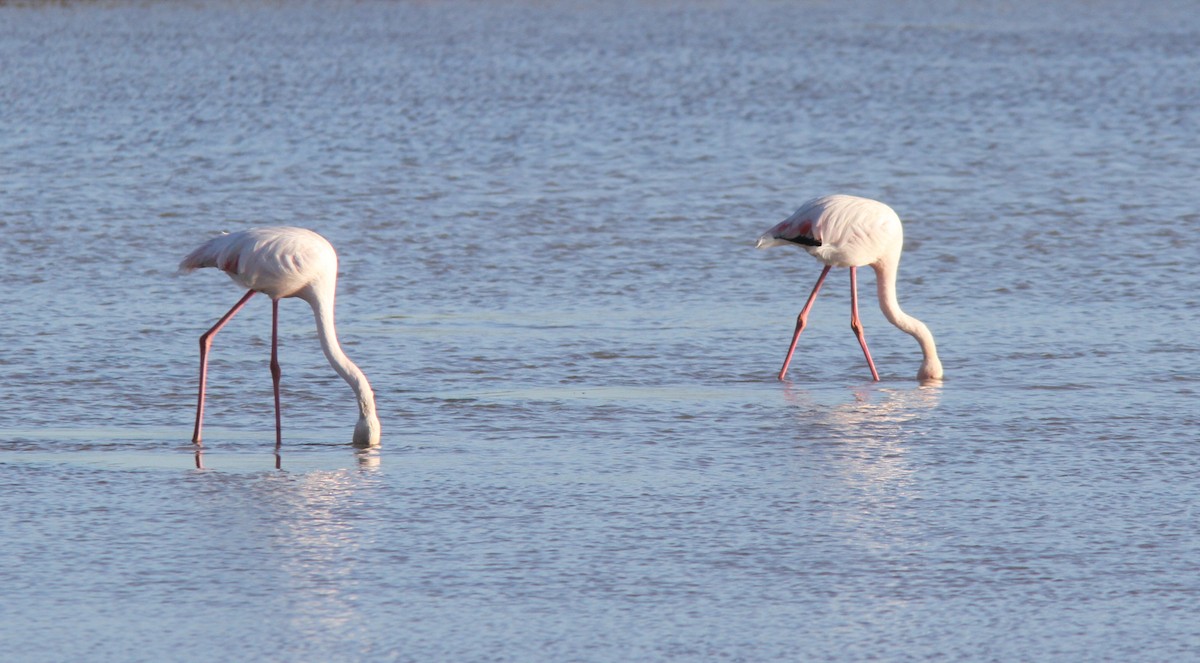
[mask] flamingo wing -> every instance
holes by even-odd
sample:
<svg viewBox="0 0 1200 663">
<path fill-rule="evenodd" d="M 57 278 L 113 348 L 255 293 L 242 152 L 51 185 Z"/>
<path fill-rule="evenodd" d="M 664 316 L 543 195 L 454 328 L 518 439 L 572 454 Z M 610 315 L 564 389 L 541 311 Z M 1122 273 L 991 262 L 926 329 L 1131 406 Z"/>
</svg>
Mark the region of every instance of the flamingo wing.
<svg viewBox="0 0 1200 663">
<path fill-rule="evenodd" d="M 818 247 L 822 245 L 821 232 L 818 223 L 821 217 L 821 209 L 815 205 L 818 199 L 806 203 L 790 216 L 770 229 L 759 238 L 755 247 L 762 249 L 791 243 L 811 247 Z"/>
<path fill-rule="evenodd" d="M 180 264 L 180 270 L 185 273 L 201 268 L 214 267 L 223 271 L 239 284 L 249 289 L 262 292 L 276 299 L 290 296 L 319 278 L 331 274 L 336 276 L 337 257 L 332 247 L 321 235 L 306 229 L 287 227 L 252 228 L 251 229 L 218 236 L 209 240 L 185 257 Z"/>
<path fill-rule="evenodd" d="M 873 263 L 891 250 L 901 237 L 900 222 L 891 208 L 874 200 L 844 195 L 832 195 L 809 200 L 789 217 L 772 228 L 759 238 L 757 248 L 764 248 L 787 244 L 800 244 L 806 251 L 826 264 L 840 267 L 859 266 Z"/>
</svg>

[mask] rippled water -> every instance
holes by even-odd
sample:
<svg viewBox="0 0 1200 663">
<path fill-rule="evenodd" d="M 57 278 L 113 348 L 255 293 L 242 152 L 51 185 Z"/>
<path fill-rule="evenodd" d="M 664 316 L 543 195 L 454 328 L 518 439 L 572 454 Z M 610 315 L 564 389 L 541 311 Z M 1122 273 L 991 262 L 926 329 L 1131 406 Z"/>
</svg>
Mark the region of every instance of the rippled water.
<svg viewBox="0 0 1200 663">
<path fill-rule="evenodd" d="M 1191 3 L 1055 2 L 780 3 L 716 1 L 699 3 L 28 3 L 0 6 L 0 294 L 0 587 L 0 649 L 5 660 L 290 660 L 1179 660 L 1200 647 L 1197 422 L 1196 164 L 1200 161 L 1199 19 Z M 341 252 L 340 337 L 376 388 L 385 433 L 381 450 L 352 449 L 353 396 L 322 358 L 306 304 L 282 302 L 284 447 L 273 454 L 268 305 L 256 300 L 216 338 L 203 453 L 190 444 L 198 338 L 240 295 L 221 273 L 174 274 L 180 256 L 217 231 L 266 224 L 307 225 L 327 236 Z M 900 302 L 935 331 L 948 378 L 938 387 L 915 383 L 920 350 L 873 306 L 873 274 L 863 274 L 864 323 L 883 381 L 872 383 L 849 327 L 845 271 L 830 275 L 785 384 L 774 380 L 796 315 L 821 267 L 798 250 L 753 251 L 754 238 L 811 196 L 837 191 L 884 199 L 907 222 Z"/>
</svg>

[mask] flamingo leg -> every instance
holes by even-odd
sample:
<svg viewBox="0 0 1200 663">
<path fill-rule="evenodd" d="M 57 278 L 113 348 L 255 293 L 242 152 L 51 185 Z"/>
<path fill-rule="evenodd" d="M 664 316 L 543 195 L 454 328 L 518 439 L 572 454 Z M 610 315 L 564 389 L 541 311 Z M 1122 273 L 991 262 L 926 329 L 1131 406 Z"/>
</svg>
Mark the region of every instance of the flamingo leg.
<svg viewBox="0 0 1200 663">
<path fill-rule="evenodd" d="M 278 358 L 278 299 L 272 299 L 272 346 L 270 367 L 273 381 L 275 412 L 276 434 L 276 444 L 277 450 L 281 445 L 282 440 L 281 427 L 281 409 L 280 392 L 281 370 Z"/>
<path fill-rule="evenodd" d="M 208 353 L 211 347 L 213 338 L 238 311 L 242 309 L 251 297 L 255 294 L 255 290 L 250 290 L 211 328 L 199 338 L 200 352 L 200 366 L 198 399 L 194 432 L 192 441 L 196 444 L 201 444 L 201 433 L 207 376 L 207 363 Z"/>
<path fill-rule="evenodd" d="M 879 381 L 879 377 L 866 343 L 863 327 L 859 318 L 857 288 L 856 273 L 856 267 L 850 267 L 851 301 L 852 308 L 851 323 L 851 327 L 855 334 L 862 348 L 865 357 L 874 380 Z"/>
<path fill-rule="evenodd" d="M 800 335 L 806 325 L 808 314 L 823 283 L 832 266 L 826 265 L 819 278 L 814 286 L 808 299 L 804 307 L 798 315 L 796 326 L 787 355 L 778 376 L 778 380 L 784 380 L 787 371 Z"/>
</svg>

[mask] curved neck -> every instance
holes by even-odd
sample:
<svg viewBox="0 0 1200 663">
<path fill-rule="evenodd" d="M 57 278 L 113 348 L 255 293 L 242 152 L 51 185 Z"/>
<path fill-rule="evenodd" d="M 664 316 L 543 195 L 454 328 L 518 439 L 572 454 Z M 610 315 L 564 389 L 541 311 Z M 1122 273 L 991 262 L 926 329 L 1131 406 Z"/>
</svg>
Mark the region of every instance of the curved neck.
<svg viewBox="0 0 1200 663">
<path fill-rule="evenodd" d="M 334 287 L 311 287 L 308 292 L 300 294 L 313 308 L 318 336 L 323 350 L 331 366 L 349 385 L 356 394 L 361 419 L 377 422 L 376 408 L 373 391 L 365 375 L 344 353 L 337 338 L 334 320 Z M 378 425 L 376 422 L 376 438 Z"/>
<path fill-rule="evenodd" d="M 901 309 L 896 296 L 896 277 L 898 266 L 898 255 L 894 258 L 885 258 L 872 265 L 876 273 L 876 277 L 880 307 L 885 316 L 893 325 L 917 339 L 925 359 L 918 374 L 918 379 L 940 379 L 942 375 L 942 367 L 937 352 L 933 335 L 926 325 L 916 318 L 907 314 Z"/>
</svg>

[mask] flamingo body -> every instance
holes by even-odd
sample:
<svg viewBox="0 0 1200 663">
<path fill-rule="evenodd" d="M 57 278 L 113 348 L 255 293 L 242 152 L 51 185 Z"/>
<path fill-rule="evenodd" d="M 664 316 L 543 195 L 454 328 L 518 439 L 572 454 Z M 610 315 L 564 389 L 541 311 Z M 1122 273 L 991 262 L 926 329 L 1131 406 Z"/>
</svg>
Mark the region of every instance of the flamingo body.
<svg viewBox="0 0 1200 663">
<path fill-rule="evenodd" d="M 320 235 L 310 230 L 293 227 L 265 227 L 224 234 L 210 239 L 184 258 L 179 267 L 186 273 L 199 268 L 214 267 L 221 270 L 242 287 L 266 294 L 273 299 L 297 296 L 303 288 L 331 275 L 336 280 L 337 257 L 332 245 Z"/>
<path fill-rule="evenodd" d="M 758 238 L 757 249 L 790 244 L 797 245 L 826 265 L 798 319 L 791 346 L 779 375 L 780 380 L 784 378 L 799 335 L 806 323 L 808 313 L 829 270 L 834 267 L 850 268 L 852 309 L 851 326 L 857 336 L 874 379 L 879 379 L 864 337 L 857 307 L 856 267 L 870 265 L 876 273 L 880 308 L 891 323 L 916 338 L 924 356 L 917 378 L 921 380 L 942 379 L 943 371 L 932 334 L 924 324 L 901 310 L 895 295 L 895 281 L 903 243 L 903 232 L 900 219 L 890 207 L 875 200 L 845 195 L 831 195 L 813 199 L 805 203 L 794 213 Z"/>
<path fill-rule="evenodd" d="M 778 245 L 797 244 L 823 263 L 836 267 L 857 267 L 871 264 L 892 251 L 898 254 L 903 242 L 903 232 L 899 218 L 891 208 L 878 201 L 846 195 L 832 195 L 814 199 L 804 204 L 792 215 L 769 230 L 758 239 L 757 248 L 767 248 Z"/>
<path fill-rule="evenodd" d="M 361 370 L 345 356 L 337 339 L 334 323 L 334 305 L 338 264 L 336 252 L 327 240 L 311 230 L 292 227 L 264 227 L 235 232 L 212 238 L 186 256 L 179 265 L 184 274 L 200 268 L 214 267 L 224 271 L 229 277 L 249 292 L 200 339 L 201 355 L 200 384 L 193 442 L 200 443 L 207 369 L 207 355 L 214 335 L 241 309 L 254 293 L 261 292 L 271 298 L 273 307 L 272 352 L 271 368 L 275 389 L 277 445 L 281 442 L 279 390 L 280 372 L 277 356 L 278 335 L 277 328 L 279 299 L 294 297 L 307 301 L 313 309 L 319 339 L 326 357 L 334 369 L 351 386 L 357 397 L 360 416 L 355 428 L 353 442 L 360 446 L 376 446 L 380 440 L 380 424 L 376 414 L 373 391 Z"/>
</svg>

